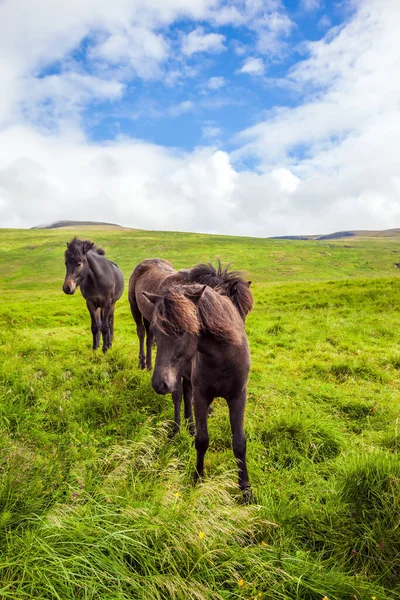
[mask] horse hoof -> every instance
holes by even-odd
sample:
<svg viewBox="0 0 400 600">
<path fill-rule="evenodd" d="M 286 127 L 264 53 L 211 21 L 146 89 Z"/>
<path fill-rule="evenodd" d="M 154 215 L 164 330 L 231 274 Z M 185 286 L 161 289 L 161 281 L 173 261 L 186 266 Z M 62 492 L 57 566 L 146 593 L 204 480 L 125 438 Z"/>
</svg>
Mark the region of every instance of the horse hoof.
<svg viewBox="0 0 400 600">
<path fill-rule="evenodd" d="M 172 429 L 169 431 L 168 436 L 169 439 L 173 439 L 180 431 L 180 430 L 179 426 L 174 425 Z"/>
<path fill-rule="evenodd" d="M 255 501 L 254 496 L 250 487 L 246 487 L 246 488 L 242 490 L 242 504 L 245 505 L 253 504 Z"/>
<path fill-rule="evenodd" d="M 193 477 L 194 482 L 195 486 L 202 478 L 203 480 L 203 475 L 200 475 L 196 470 Z"/>
</svg>

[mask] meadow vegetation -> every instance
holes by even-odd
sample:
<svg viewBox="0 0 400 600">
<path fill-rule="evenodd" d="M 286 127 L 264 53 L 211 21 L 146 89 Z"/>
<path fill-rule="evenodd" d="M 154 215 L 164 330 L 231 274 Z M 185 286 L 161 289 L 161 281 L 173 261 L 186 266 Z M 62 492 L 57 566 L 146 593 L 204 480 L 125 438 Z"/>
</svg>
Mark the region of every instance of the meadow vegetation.
<svg viewBox="0 0 400 600">
<path fill-rule="evenodd" d="M 393 600 L 400 595 L 400 287 L 399 274 L 393 267 L 400 254 L 400 238 L 354 238 L 341 241 L 305 242 L 159 232 L 126 231 L 84 228 L 78 235 L 95 240 L 122 269 L 127 282 L 133 267 L 144 258 L 163 257 L 179 268 L 219 258 L 248 273 L 256 305 L 247 322 L 252 359 L 245 424 L 248 442 L 248 467 L 257 503 L 243 507 L 237 485 L 237 472 L 232 453 L 227 409 L 222 399 L 215 402 L 204 481 L 195 487 L 191 481 L 196 457 L 192 438 L 185 428 L 172 441 L 169 436 L 173 407 L 170 397 L 160 397 L 152 391 L 149 373 L 138 370 L 138 344 L 126 292 L 116 306 L 114 347 L 105 355 L 91 350 L 90 322 L 85 303 L 79 292 L 71 297 L 62 294 L 65 243 L 74 235 L 72 230 L 0 230 L 0 599 L 116 600 L 140 599 L 213 600 Z"/>
</svg>

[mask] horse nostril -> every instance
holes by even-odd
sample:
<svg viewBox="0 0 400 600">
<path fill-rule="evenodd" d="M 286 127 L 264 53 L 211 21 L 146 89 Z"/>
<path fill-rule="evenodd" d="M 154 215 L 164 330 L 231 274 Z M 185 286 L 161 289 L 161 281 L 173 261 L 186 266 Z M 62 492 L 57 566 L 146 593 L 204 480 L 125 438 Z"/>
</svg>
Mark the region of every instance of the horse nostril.
<svg viewBox="0 0 400 600">
<path fill-rule="evenodd" d="M 170 390 L 169 391 L 169 387 L 166 382 L 162 380 L 156 381 L 152 380 L 152 386 L 153 388 L 158 394 L 163 395 L 167 394 Z"/>
</svg>

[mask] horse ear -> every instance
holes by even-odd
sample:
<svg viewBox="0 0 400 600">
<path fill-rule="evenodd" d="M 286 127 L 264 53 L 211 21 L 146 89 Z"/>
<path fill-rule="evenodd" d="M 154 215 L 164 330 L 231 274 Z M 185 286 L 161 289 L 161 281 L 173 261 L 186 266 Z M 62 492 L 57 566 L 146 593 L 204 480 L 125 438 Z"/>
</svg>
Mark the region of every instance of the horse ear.
<svg viewBox="0 0 400 600">
<path fill-rule="evenodd" d="M 199 289 L 195 291 L 193 290 L 187 290 L 185 294 L 190 300 L 196 304 L 197 304 L 203 295 L 207 286 L 206 284 Z"/>
<path fill-rule="evenodd" d="M 83 249 L 83 253 L 85 254 L 89 251 L 94 247 L 94 243 L 90 242 L 85 242 L 82 249 Z"/>
<path fill-rule="evenodd" d="M 249 288 L 250 288 L 252 281 L 247 281 L 246 283 Z"/>
<path fill-rule="evenodd" d="M 161 297 L 159 295 L 142 291 L 142 295 L 150 302 L 153 304 L 157 304 L 156 303 Z"/>
</svg>

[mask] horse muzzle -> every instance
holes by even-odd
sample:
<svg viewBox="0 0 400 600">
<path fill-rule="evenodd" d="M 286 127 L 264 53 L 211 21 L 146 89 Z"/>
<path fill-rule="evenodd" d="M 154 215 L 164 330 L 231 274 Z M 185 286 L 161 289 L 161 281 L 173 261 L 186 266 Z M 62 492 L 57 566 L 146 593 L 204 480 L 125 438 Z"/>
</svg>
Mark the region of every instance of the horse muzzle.
<svg viewBox="0 0 400 600">
<path fill-rule="evenodd" d="M 176 385 L 176 381 L 174 378 L 166 376 L 157 376 L 154 371 L 151 383 L 153 388 L 155 392 L 161 395 L 166 395 L 164 394 L 172 393 L 175 389 Z"/>
<path fill-rule="evenodd" d="M 74 294 L 75 291 L 77 286 L 76 282 L 75 282 L 71 280 L 68 280 L 64 282 L 63 286 L 62 290 L 63 288 L 64 293 L 71 295 Z"/>
</svg>

